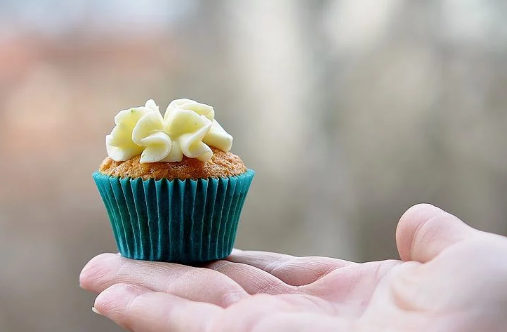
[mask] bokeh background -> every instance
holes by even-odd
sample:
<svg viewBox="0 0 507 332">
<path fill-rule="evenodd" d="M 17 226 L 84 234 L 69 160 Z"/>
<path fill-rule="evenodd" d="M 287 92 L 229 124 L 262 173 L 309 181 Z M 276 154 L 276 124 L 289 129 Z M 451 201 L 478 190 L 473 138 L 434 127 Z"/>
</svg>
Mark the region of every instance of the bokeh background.
<svg viewBox="0 0 507 332">
<path fill-rule="evenodd" d="M 236 245 L 243 249 L 269 250 L 300 255 L 325 255 L 358 261 L 397 258 L 394 236 L 398 218 L 412 203 L 427 202 L 439 205 L 480 229 L 507 235 L 507 92 L 507 2 L 472 0 L 405 1 L 401 0 L 299 1 L 292 0 L 220 1 L 188 0 L 145 1 L 137 0 L 26 0 L 22 1 L 0 0 L 0 319 L 0 332 L 43 331 L 121 331 L 114 325 L 90 311 L 94 297 L 79 288 L 78 275 L 85 262 L 98 253 L 116 251 L 106 214 L 90 175 L 106 155 L 104 139 L 113 127 L 113 117 L 119 110 L 142 104 L 153 97 L 163 110 L 172 99 L 186 97 L 214 105 L 219 122 L 235 137 L 233 150 L 257 173 L 244 210 Z"/>
</svg>

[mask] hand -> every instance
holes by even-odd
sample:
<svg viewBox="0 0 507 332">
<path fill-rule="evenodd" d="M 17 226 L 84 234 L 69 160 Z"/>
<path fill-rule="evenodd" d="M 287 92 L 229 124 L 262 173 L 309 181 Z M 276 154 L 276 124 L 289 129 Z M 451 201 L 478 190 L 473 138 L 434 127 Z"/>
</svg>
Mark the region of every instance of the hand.
<svg viewBox="0 0 507 332">
<path fill-rule="evenodd" d="M 136 261 L 113 254 L 102 254 L 91 260 L 82 271 L 80 279 L 83 288 L 100 294 L 95 301 L 95 310 L 128 330 L 138 332 L 185 331 L 396 331 L 504 331 L 507 324 L 507 238 L 475 230 L 451 215 L 430 205 L 420 205 L 410 208 L 402 217 L 395 234 L 401 261 L 392 260 L 359 264 L 336 259 L 317 257 L 300 257 L 264 252 L 236 251 L 226 260 L 218 261 L 202 267 L 193 267 L 176 264 Z"/>
</svg>

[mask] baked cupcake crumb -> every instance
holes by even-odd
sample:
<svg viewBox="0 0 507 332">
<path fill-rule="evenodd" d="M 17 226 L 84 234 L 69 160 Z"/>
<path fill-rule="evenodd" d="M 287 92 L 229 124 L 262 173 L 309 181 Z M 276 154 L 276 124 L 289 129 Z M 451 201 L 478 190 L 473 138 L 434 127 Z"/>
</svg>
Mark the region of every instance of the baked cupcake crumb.
<svg viewBox="0 0 507 332">
<path fill-rule="evenodd" d="M 161 179 L 173 180 L 178 179 L 182 180 L 187 179 L 223 178 L 241 175 L 248 170 L 239 156 L 213 148 L 213 155 L 210 161 L 202 162 L 197 159 L 184 157 L 181 162 L 170 162 L 140 163 L 140 156 L 136 156 L 126 161 L 117 162 L 108 157 L 102 162 L 99 168 L 99 172 L 108 176 L 124 178 Z"/>
</svg>

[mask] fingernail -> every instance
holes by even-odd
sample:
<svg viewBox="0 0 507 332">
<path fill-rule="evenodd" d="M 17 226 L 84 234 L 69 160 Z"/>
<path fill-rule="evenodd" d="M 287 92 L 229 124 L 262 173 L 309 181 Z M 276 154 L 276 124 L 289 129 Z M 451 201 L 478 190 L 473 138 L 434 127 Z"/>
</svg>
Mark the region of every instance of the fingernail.
<svg viewBox="0 0 507 332">
<path fill-rule="evenodd" d="M 242 252 L 242 250 L 234 248 L 233 249 L 231 253 L 232 254 L 238 254 Z"/>
<path fill-rule="evenodd" d="M 117 255 L 121 256 L 121 254 L 122 253 L 118 252 Z"/>
<path fill-rule="evenodd" d="M 103 315 L 94 307 L 91 308 L 92 312 L 93 312 L 99 315 Z"/>
</svg>

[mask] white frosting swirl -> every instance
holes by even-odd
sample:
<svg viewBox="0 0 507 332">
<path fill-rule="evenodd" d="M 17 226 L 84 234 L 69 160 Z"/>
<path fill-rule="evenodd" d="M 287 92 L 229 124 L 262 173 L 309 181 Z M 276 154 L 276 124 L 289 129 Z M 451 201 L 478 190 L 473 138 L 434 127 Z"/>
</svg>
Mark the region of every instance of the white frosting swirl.
<svg viewBox="0 0 507 332">
<path fill-rule="evenodd" d="M 119 112 L 115 119 L 116 125 L 111 134 L 106 136 L 106 146 L 109 157 L 116 161 L 124 161 L 141 154 L 140 163 L 161 162 L 180 162 L 184 156 L 191 158 L 196 158 L 202 161 L 207 161 L 211 159 L 213 153 L 210 147 L 214 147 L 226 152 L 231 150 L 233 139 L 219 124 L 214 118 L 214 110 L 211 106 L 187 99 L 177 99 L 170 103 L 163 118 L 158 107 L 153 100 L 149 100 L 144 107 L 133 108 Z"/>
</svg>

